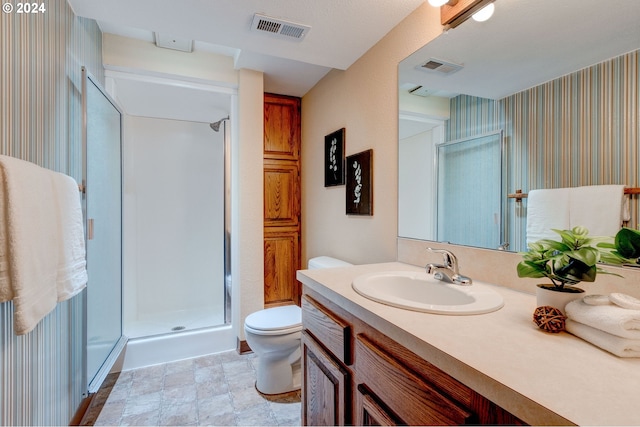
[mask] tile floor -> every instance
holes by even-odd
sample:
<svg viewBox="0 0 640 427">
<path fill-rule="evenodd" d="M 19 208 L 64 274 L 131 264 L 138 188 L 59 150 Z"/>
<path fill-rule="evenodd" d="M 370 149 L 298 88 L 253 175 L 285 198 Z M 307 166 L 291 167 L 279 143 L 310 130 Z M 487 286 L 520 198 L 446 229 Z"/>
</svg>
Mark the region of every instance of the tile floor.
<svg viewBox="0 0 640 427">
<path fill-rule="evenodd" d="M 111 425 L 116 426 L 141 425 L 182 425 L 267 426 L 300 425 L 300 391 L 276 396 L 264 396 L 255 389 L 255 354 L 239 355 L 233 351 L 123 372 L 118 374 L 110 374 L 92 402 L 83 421 L 83 425 Z"/>
</svg>

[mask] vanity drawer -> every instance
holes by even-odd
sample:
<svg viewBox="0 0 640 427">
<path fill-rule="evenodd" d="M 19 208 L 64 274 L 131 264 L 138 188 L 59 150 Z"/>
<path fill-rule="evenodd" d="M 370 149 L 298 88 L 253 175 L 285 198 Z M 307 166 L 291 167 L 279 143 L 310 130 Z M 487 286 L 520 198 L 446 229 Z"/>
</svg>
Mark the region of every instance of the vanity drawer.
<svg viewBox="0 0 640 427">
<path fill-rule="evenodd" d="M 391 421 L 390 424 L 399 425 L 456 425 L 477 423 L 477 418 L 471 410 L 451 397 L 453 383 L 447 379 L 445 374 L 434 376 L 429 375 L 429 380 L 425 380 L 422 366 L 411 367 L 407 366 L 387 349 L 381 347 L 364 335 L 358 334 L 355 345 L 356 359 L 356 385 L 359 392 L 356 405 L 356 424 L 366 424 L 372 413 L 376 415 L 373 418 Z M 463 394 L 469 395 L 469 390 L 464 390 Z M 404 351 L 399 345 L 397 351 Z M 421 374 L 413 370 L 417 368 Z"/>
<path fill-rule="evenodd" d="M 304 295 L 301 302 L 303 324 L 305 329 L 310 333 L 330 351 L 335 357 L 346 365 L 352 365 L 352 359 L 351 343 L 352 329 L 351 325 L 321 304 L 307 295 Z"/>
</svg>

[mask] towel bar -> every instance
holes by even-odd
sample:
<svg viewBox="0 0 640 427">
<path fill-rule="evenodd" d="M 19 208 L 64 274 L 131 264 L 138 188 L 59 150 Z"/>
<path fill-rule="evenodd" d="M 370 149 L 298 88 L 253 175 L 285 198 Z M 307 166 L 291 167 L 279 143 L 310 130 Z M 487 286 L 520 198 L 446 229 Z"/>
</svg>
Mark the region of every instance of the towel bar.
<svg viewBox="0 0 640 427">
<path fill-rule="evenodd" d="M 528 195 L 527 193 L 523 193 L 521 189 L 517 189 L 515 193 L 508 194 L 507 197 L 516 199 L 516 202 L 522 202 L 522 199 L 528 197 Z"/>
<path fill-rule="evenodd" d="M 507 195 L 507 198 L 511 198 L 516 199 L 516 202 L 522 202 L 522 199 L 528 197 L 528 193 L 523 193 L 521 189 L 517 189 L 515 193 L 511 193 Z M 633 195 L 640 194 L 640 188 L 636 187 L 631 187 L 629 188 L 625 188 L 624 190 L 624 194 L 631 195 Z"/>
</svg>

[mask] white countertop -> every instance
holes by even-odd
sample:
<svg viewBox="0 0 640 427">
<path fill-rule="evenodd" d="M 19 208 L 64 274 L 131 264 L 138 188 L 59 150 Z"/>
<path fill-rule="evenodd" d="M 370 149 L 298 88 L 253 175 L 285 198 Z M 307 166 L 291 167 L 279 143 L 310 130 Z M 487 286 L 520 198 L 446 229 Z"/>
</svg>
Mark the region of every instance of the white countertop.
<svg viewBox="0 0 640 427">
<path fill-rule="evenodd" d="M 319 293 L 350 312 L 529 424 L 626 425 L 640 425 L 640 359 L 617 357 L 565 332 L 554 334 L 541 331 L 531 320 L 535 305 L 535 296 L 495 285 L 495 290 L 503 296 L 506 304 L 500 310 L 487 314 L 464 316 L 453 316 L 424 313 L 396 308 L 372 301 L 356 293 L 351 286 L 353 279 L 359 275 L 373 272 L 398 270 L 423 271 L 422 268 L 397 262 L 328 269 L 298 271 L 298 278 L 305 286 Z"/>
</svg>

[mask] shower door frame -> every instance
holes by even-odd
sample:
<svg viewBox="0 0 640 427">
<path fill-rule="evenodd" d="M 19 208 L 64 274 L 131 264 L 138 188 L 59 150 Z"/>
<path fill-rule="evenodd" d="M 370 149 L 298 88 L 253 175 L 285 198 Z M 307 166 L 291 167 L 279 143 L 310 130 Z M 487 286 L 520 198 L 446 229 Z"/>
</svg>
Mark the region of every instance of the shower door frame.
<svg viewBox="0 0 640 427">
<path fill-rule="evenodd" d="M 87 90 L 89 84 L 93 84 L 104 98 L 116 109 L 120 116 L 119 143 L 120 161 L 120 197 L 121 201 L 120 218 L 120 276 L 119 280 L 120 286 L 120 336 L 94 376 L 89 379 L 88 366 L 88 344 L 89 330 L 88 325 L 89 309 L 88 288 L 83 293 L 84 304 L 83 317 L 84 330 L 83 343 L 83 388 L 85 392 L 84 398 L 97 392 L 126 345 L 128 339 L 123 334 L 123 310 L 122 243 L 122 152 L 123 130 L 123 111 L 95 77 L 83 66 L 81 70 L 82 78 L 82 183 L 81 188 L 85 230 L 85 243 L 88 258 L 88 247 L 89 233 L 91 228 L 88 207 L 87 181 L 88 177 L 88 113 Z M 86 268 L 90 268 L 89 262 Z M 91 278 L 89 277 L 89 287 Z"/>
</svg>

